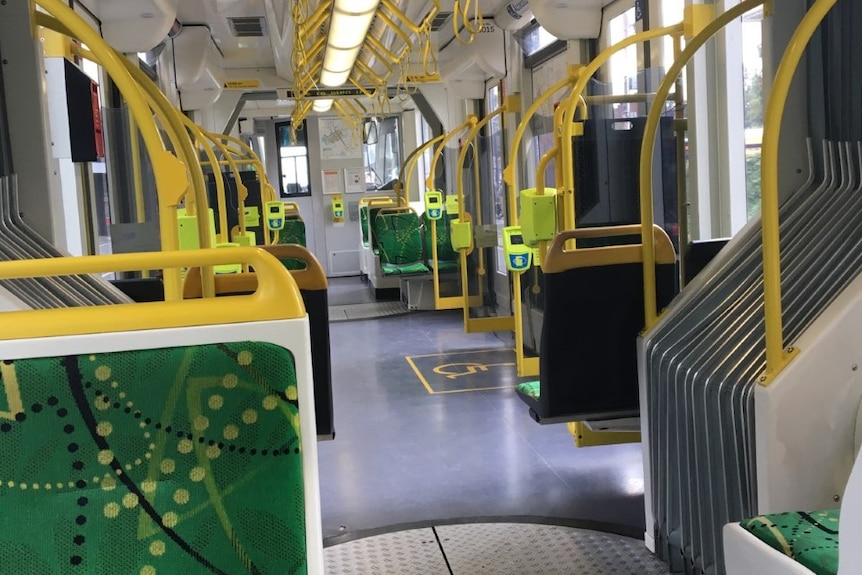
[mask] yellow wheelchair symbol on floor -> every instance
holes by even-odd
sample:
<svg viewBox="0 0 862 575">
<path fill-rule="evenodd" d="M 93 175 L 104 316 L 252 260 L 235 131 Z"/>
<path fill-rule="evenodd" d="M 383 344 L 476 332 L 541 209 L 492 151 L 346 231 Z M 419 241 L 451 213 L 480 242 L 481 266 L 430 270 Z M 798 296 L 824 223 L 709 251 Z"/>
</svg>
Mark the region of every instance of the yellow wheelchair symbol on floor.
<svg viewBox="0 0 862 575">
<path fill-rule="evenodd" d="M 460 363 L 453 363 L 441 365 L 432 369 L 434 373 L 444 376 L 449 379 L 454 380 L 460 377 L 472 375 L 482 372 L 486 372 L 492 367 L 508 367 L 517 365 L 513 362 L 486 364 L 475 362 L 464 362 Z"/>
</svg>

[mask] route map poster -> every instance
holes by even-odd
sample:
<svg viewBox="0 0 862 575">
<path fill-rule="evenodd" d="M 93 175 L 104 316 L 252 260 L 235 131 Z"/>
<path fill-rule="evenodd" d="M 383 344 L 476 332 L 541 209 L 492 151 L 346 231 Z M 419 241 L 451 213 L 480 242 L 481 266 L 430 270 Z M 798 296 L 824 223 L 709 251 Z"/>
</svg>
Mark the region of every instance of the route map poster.
<svg viewBox="0 0 862 575">
<path fill-rule="evenodd" d="M 358 134 L 346 126 L 340 118 L 330 117 L 324 117 L 319 119 L 321 155 L 321 160 L 335 160 L 354 159 L 362 157 L 361 141 Z"/>
</svg>

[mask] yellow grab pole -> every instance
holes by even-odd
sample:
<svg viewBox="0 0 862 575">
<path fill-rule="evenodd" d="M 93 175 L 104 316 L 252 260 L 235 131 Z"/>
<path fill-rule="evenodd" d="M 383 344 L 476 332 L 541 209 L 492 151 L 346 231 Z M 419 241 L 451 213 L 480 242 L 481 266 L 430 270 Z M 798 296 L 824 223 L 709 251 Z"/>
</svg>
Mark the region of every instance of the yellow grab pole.
<svg viewBox="0 0 862 575">
<path fill-rule="evenodd" d="M 655 99 L 650 109 L 644 133 L 640 159 L 640 212 L 642 233 L 645 325 L 646 330 L 651 329 L 657 321 L 656 303 L 655 244 L 653 229 L 654 215 L 652 201 L 652 164 L 655 140 L 662 111 L 672 88 L 676 83 L 677 76 L 681 73 L 684 67 L 705 43 L 728 24 L 752 9 L 764 3 L 764 0 L 747 0 L 723 13 L 704 27 L 702 31 L 688 41 L 686 47 L 672 65 L 656 93 Z"/>
<path fill-rule="evenodd" d="M 566 108 L 563 113 L 564 119 L 561 136 L 561 158 L 573 158 L 573 146 L 572 142 L 575 110 L 580 101 L 578 97 L 584 94 L 588 83 L 596 72 L 615 54 L 630 46 L 664 36 L 683 33 L 683 22 L 675 25 L 646 31 L 631 36 L 611 46 L 602 52 L 583 69 L 572 91 L 572 95 L 566 102 Z M 574 165 L 570 162 L 563 162 L 563 182 L 558 182 L 558 186 L 568 195 L 570 191 L 574 194 Z M 570 217 L 567 212 L 566 217 Z"/>
<path fill-rule="evenodd" d="M 471 114 L 466 121 L 459 125 L 448 133 L 437 146 L 433 155 L 428 175 L 425 182 L 427 189 L 433 189 L 436 170 L 436 165 L 440 158 L 447 143 L 466 128 L 476 125 L 479 119 L 476 116 Z"/>
<path fill-rule="evenodd" d="M 55 18 L 36 12 L 35 20 L 40 25 L 77 38 L 86 44 L 114 81 L 126 101 L 131 113 L 136 121 L 153 166 L 159 201 L 160 220 L 164 222 L 175 222 L 177 207 L 188 186 L 188 178 L 185 165 L 172 154 L 166 150 L 150 115 L 149 107 L 141 91 L 127 72 L 123 60 L 104 42 L 100 36 L 71 9 L 59 0 L 39 0 L 38 4 Z M 181 276 L 179 270 L 164 270 L 165 298 L 171 300 L 182 299 Z M 160 233 L 163 249 L 175 249 L 178 245 L 178 230 L 176 225 L 160 225 Z"/>
<path fill-rule="evenodd" d="M 780 251 L 778 168 L 780 136 L 784 110 L 793 78 L 806 48 L 816 30 L 838 0 L 817 0 L 810 9 L 793 35 L 778 67 L 765 113 L 762 149 L 762 219 L 766 342 L 766 355 L 767 363 L 765 384 L 780 371 L 790 358 L 783 348 L 783 336 Z"/>
<path fill-rule="evenodd" d="M 405 160 L 401 167 L 398 180 L 395 191 L 399 205 L 407 205 L 409 202 L 409 183 L 419 157 L 430 147 L 444 138 L 446 134 L 441 134 L 416 148 Z"/>
<path fill-rule="evenodd" d="M 510 149 L 509 164 L 503 171 L 503 180 L 507 185 L 509 192 L 508 197 L 509 201 L 508 205 L 510 225 L 518 225 L 519 218 L 517 206 L 516 188 L 517 182 L 517 161 L 520 144 L 530 120 L 544 103 L 559 91 L 567 86 L 575 84 L 580 73 L 580 69 L 575 66 L 570 66 L 567 77 L 553 85 L 544 93 L 536 99 L 527 111 L 517 127 Z"/>
</svg>

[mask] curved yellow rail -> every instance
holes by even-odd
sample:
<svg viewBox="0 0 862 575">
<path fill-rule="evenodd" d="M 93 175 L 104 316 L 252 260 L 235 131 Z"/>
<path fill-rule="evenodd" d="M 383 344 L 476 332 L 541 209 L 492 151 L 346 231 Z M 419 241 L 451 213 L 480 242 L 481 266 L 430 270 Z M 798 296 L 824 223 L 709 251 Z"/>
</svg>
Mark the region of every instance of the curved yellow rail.
<svg viewBox="0 0 862 575">
<path fill-rule="evenodd" d="M 301 318 L 305 316 L 305 309 L 297 285 L 281 263 L 263 250 L 255 248 L 233 248 L 177 251 L 25 260 L 0 263 L 0 278 L 7 279 L 158 269 L 176 269 L 201 265 L 209 267 L 240 263 L 253 267 L 258 275 L 258 287 L 254 294 L 231 299 L 231 306 L 215 298 L 197 300 L 126 304 L 108 306 L 8 312 L 4 314 L 4 328 L 0 333 L 1 340 L 108 333 L 117 332 L 119 323 L 121 331 L 135 331 Z"/>
<path fill-rule="evenodd" d="M 459 208 L 459 218 L 463 219 L 465 216 L 465 209 L 463 183 L 463 167 L 470 144 L 475 140 L 479 133 L 493 118 L 503 115 L 506 111 L 506 107 L 501 107 L 496 110 L 479 121 L 472 124 L 472 126 L 465 139 L 460 150 L 456 170 L 456 192 L 458 196 Z"/>
<path fill-rule="evenodd" d="M 583 95 L 589 82 L 597 71 L 615 54 L 630 46 L 650 40 L 667 36 L 682 35 L 684 30 L 683 22 L 675 25 L 646 31 L 633 35 L 611 46 L 602 52 L 583 69 L 572 91 L 572 96 L 566 102 L 566 107 L 563 113 L 563 123 L 561 137 L 561 154 L 563 158 L 571 158 L 573 153 L 572 139 L 574 126 L 573 121 L 575 109 L 578 104 L 577 96 Z M 562 170 L 563 180 L 557 184 L 566 192 L 570 190 L 574 191 L 574 167 L 571 162 L 566 162 Z"/>
<path fill-rule="evenodd" d="M 656 303 L 655 250 L 654 237 L 645 224 L 654 222 L 652 198 L 652 181 L 653 177 L 652 164 L 655 140 L 662 111 L 672 88 L 684 67 L 704 44 L 727 25 L 749 11 L 764 3 L 764 0 L 746 0 L 720 15 L 706 26 L 703 30 L 688 42 L 685 48 L 671 66 L 657 92 L 649 112 L 644 134 L 640 158 L 640 213 L 642 228 L 645 326 L 648 331 L 657 322 Z"/>
<path fill-rule="evenodd" d="M 582 69 L 572 66 L 567 77 L 553 85 L 544 93 L 537 98 L 526 112 L 518 125 L 510 148 L 509 163 L 503 171 L 503 179 L 509 190 L 509 215 L 510 225 L 517 225 L 519 221 L 515 186 L 517 182 L 517 160 L 520 144 L 530 120 L 544 103 L 566 86 L 576 83 Z"/>
<path fill-rule="evenodd" d="M 448 133 L 438 144 L 432 159 L 428 175 L 425 182 L 427 189 L 433 189 L 436 169 L 436 165 L 440 158 L 447 143 L 464 130 L 469 127 L 477 124 L 478 120 L 477 116 L 470 114 L 466 120 Z"/>
<path fill-rule="evenodd" d="M 810 40 L 837 0 L 818 0 L 810 9 L 793 35 L 778 67 L 765 113 L 762 149 L 762 219 L 766 342 L 766 354 L 767 364 L 765 385 L 781 370 L 790 358 L 783 348 L 783 336 L 780 249 L 778 169 L 780 134 L 784 111 L 793 78 Z"/>
<path fill-rule="evenodd" d="M 413 151 L 408 156 L 402 164 L 399 175 L 399 178 L 395 186 L 395 192 L 400 204 L 407 205 L 409 202 L 409 180 L 412 176 L 414 169 L 419 157 L 430 147 L 441 140 L 446 137 L 444 133 L 422 144 Z"/>
</svg>

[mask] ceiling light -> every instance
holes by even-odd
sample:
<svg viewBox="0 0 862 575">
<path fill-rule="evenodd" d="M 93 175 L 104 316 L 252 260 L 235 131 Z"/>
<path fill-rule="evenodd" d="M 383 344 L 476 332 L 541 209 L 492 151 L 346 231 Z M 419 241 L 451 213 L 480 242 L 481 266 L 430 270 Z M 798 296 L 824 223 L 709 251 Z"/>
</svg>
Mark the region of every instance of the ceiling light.
<svg viewBox="0 0 862 575">
<path fill-rule="evenodd" d="M 321 77 L 321 84 L 332 88 L 346 83 L 377 10 L 380 0 L 335 0 L 332 15 Z"/>
<path fill-rule="evenodd" d="M 325 112 L 329 111 L 333 103 L 333 99 L 318 99 L 313 102 L 312 108 L 316 112 Z"/>
</svg>

